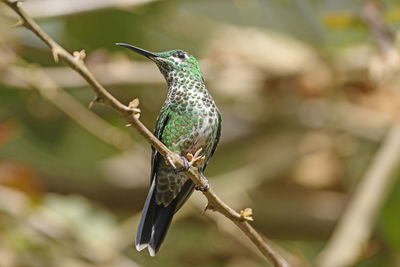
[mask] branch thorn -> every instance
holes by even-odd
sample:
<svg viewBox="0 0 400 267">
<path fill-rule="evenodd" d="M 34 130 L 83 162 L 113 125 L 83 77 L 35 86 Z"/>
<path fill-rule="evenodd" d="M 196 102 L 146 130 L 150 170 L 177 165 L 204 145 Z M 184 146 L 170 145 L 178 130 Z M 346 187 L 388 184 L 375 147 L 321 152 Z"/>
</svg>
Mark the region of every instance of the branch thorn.
<svg viewBox="0 0 400 267">
<path fill-rule="evenodd" d="M 89 103 L 88 107 L 90 110 L 97 101 L 97 103 L 101 103 L 103 102 L 101 98 L 98 96 L 97 96 Z"/>
<path fill-rule="evenodd" d="M 203 210 L 201 215 L 203 216 L 208 209 L 210 209 L 210 205 L 208 203 Z"/>
<path fill-rule="evenodd" d="M 19 20 L 13 25 L 12 26 L 13 28 L 17 28 L 23 26 L 24 25 L 24 21 L 20 19 L 21 20 Z"/>
<path fill-rule="evenodd" d="M 60 49 L 57 47 L 53 47 L 52 49 L 52 53 L 54 61 L 57 63 L 59 62 L 59 56 L 58 56 L 60 53 Z"/>
<path fill-rule="evenodd" d="M 177 169 L 177 168 L 173 161 L 172 160 L 171 156 L 167 155 L 169 156 L 166 157 L 169 164 L 175 169 Z"/>
</svg>

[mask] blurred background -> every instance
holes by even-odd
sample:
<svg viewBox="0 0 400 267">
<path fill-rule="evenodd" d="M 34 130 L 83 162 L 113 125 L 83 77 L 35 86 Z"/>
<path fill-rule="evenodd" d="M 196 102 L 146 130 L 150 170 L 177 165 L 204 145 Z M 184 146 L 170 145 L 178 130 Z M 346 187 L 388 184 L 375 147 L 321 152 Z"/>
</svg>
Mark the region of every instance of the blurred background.
<svg viewBox="0 0 400 267">
<path fill-rule="evenodd" d="M 124 42 L 152 51 L 181 48 L 198 58 L 209 90 L 223 114 L 221 142 L 205 173 L 218 196 L 238 211 L 251 206 L 254 212 L 254 227 L 280 247 L 284 256 L 295 266 L 311 266 L 325 246 L 352 194 L 370 165 L 388 130 L 397 119 L 400 108 L 399 77 L 399 58 L 396 42 L 400 21 L 400 6 L 397 1 L 297 0 L 167 1 L 145 0 L 27 0 L 21 5 L 47 33 L 69 51 L 85 50 L 87 66 L 106 88 L 126 105 L 134 98 L 140 98 L 141 119 L 149 129 L 153 129 L 157 115 L 166 95 L 166 84 L 154 63 L 114 44 Z M 90 111 L 86 107 L 95 95 L 84 80 L 63 64 L 55 64 L 48 48 L 26 28 L 11 28 L 17 20 L 12 11 L 1 2 L 0 7 L 0 266 L 57 267 L 122 266 L 265 266 L 265 260 L 233 224 L 222 216 L 209 211 L 202 215 L 207 200 L 196 192 L 175 217 L 162 248 L 154 259 L 145 251 L 137 252 L 133 246 L 139 217 L 148 190 L 151 152 L 149 145 L 110 108 L 97 104 Z M 382 197 L 384 204 L 372 229 L 372 236 L 360 252 L 356 266 L 400 266 L 400 184 L 393 177 Z"/>
</svg>

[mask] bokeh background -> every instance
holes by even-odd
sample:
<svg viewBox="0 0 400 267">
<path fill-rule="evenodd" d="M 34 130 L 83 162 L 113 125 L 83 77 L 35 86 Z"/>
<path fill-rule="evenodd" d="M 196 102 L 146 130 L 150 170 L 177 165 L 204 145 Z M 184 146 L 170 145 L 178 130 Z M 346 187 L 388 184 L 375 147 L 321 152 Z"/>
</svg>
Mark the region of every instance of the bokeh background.
<svg viewBox="0 0 400 267">
<path fill-rule="evenodd" d="M 26 0 L 22 5 L 47 33 L 69 51 L 85 50 L 87 66 L 107 89 L 125 104 L 135 98 L 140 98 L 141 119 L 148 128 L 153 129 L 157 115 L 166 95 L 166 85 L 155 64 L 114 44 L 122 41 L 154 52 L 178 48 L 189 52 L 199 60 L 208 87 L 222 113 L 223 124 L 220 144 L 205 173 L 219 197 L 237 210 L 252 207 L 254 212 L 254 227 L 280 247 L 284 256 L 295 266 L 311 266 L 323 250 L 343 211 L 369 166 L 392 124 L 397 121 L 400 108 L 399 79 L 399 59 L 396 42 L 400 21 L 400 6 L 397 1 L 295 0 L 178 1 L 132 0 Z M 59 267 L 120 266 L 265 266 L 265 260 L 234 225 L 220 215 L 208 211 L 202 215 L 206 202 L 201 193 L 195 193 L 175 217 L 161 251 L 154 259 L 145 251 L 137 252 L 133 245 L 140 213 L 148 190 L 151 150 L 148 144 L 112 110 L 97 103 L 90 111 L 86 107 L 95 95 L 84 81 L 64 64 L 55 64 L 48 48 L 26 28 L 11 28 L 18 19 L 7 6 L 0 2 L 0 266 Z M 400 266 L 400 184 L 393 177 L 381 199 L 384 203 L 373 225 L 371 238 L 360 251 L 356 266 Z"/>
</svg>

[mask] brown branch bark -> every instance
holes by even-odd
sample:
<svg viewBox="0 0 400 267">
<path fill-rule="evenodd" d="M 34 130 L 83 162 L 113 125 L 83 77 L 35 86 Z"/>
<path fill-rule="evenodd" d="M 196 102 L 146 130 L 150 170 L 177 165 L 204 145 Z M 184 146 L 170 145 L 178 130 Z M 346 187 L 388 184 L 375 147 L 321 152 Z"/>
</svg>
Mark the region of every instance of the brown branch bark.
<svg viewBox="0 0 400 267">
<path fill-rule="evenodd" d="M 87 68 L 82 60 L 78 57 L 73 56 L 57 43 L 40 28 L 23 10 L 19 1 L 11 0 L 1 0 L 7 5 L 15 11 L 21 19 L 22 25 L 30 30 L 37 36 L 51 49 L 53 56 L 56 62 L 60 58 L 64 60 L 69 66 L 81 75 L 97 94 L 96 98 L 119 113 L 165 158 L 169 157 L 177 167 L 183 167 L 183 161 L 177 155 L 173 153 L 162 143 L 142 124 L 140 120 L 133 116 L 133 110 L 124 105 L 113 96 L 98 82 Z M 208 200 L 208 207 L 213 210 L 218 212 L 224 215 L 239 227 L 268 260 L 272 262 L 274 266 L 289 266 L 285 259 L 283 259 L 261 235 L 238 213 L 221 200 L 211 188 L 204 194 Z M 186 173 L 193 181 L 197 186 L 204 187 L 205 183 L 195 167 L 190 167 Z"/>
</svg>

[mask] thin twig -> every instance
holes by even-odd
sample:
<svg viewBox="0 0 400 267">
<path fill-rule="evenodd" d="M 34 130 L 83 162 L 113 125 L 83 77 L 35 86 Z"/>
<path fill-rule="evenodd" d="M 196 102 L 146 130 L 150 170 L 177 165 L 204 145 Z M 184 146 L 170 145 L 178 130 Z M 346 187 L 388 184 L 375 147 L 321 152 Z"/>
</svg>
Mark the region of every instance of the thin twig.
<svg viewBox="0 0 400 267">
<path fill-rule="evenodd" d="M 20 16 L 23 21 L 23 25 L 39 37 L 42 41 L 48 45 L 52 52 L 53 56 L 57 62 L 59 57 L 64 60 L 69 66 L 80 74 L 94 90 L 97 96 L 105 105 L 109 106 L 122 115 L 164 158 L 169 157 L 177 167 L 183 167 L 183 161 L 177 155 L 173 153 L 162 143 L 140 122 L 138 118 L 134 116 L 133 110 L 124 105 L 111 95 L 94 77 L 86 67 L 83 61 L 74 57 L 47 35 L 24 11 L 21 7 L 21 2 L 10 0 L 2 0 Z M 261 252 L 268 259 L 276 266 L 289 266 L 289 264 L 256 232 L 254 228 L 235 211 L 226 204 L 214 194 L 212 189 L 202 193 L 207 197 L 209 207 L 225 216 L 238 226 Z M 193 181 L 197 186 L 204 187 L 205 183 L 195 167 L 190 167 L 186 173 Z"/>
</svg>

